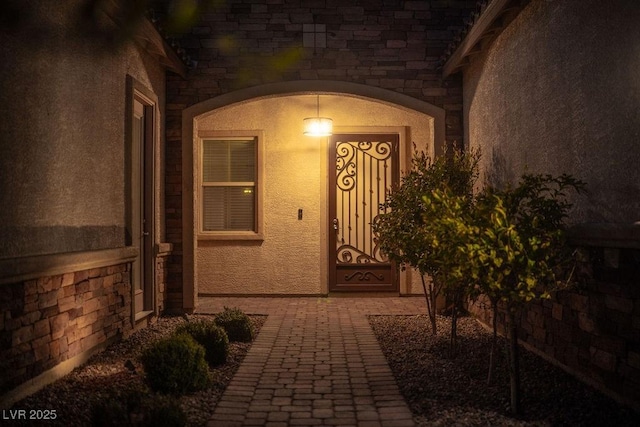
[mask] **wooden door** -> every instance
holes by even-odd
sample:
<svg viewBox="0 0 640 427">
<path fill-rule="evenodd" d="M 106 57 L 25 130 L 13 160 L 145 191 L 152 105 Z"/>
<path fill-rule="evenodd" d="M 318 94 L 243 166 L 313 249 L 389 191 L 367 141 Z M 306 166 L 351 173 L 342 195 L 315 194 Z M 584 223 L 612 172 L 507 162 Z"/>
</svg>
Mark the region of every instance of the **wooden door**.
<svg viewBox="0 0 640 427">
<path fill-rule="evenodd" d="M 398 184 L 399 176 L 398 158 L 399 138 L 398 134 L 337 134 L 330 137 L 329 182 L 329 291 L 364 291 L 368 292 L 385 291 L 399 291 L 397 267 L 379 250 L 379 246 L 371 228 L 372 220 L 384 210 L 379 206 L 384 202 L 386 193 Z"/>
</svg>

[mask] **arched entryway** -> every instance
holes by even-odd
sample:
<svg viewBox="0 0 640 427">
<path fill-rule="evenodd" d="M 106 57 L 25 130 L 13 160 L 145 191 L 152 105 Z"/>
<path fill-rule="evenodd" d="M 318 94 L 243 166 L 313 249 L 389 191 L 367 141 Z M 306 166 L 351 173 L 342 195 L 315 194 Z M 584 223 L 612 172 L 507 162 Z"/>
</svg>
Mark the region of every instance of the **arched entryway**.
<svg viewBox="0 0 640 427">
<path fill-rule="evenodd" d="M 405 170 L 410 163 L 412 144 L 436 156 L 444 140 L 444 110 L 399 93 L 353 83 L 326 81 L 297 81 L 265 85 L 226 94 L 200 103 L 185 110 L 183 116 L 183 288 L 186 309 L 196 307 L 197 294 L 210 295 L 322 295 L 328 294 L 331 272 L 329 243 L 331 239 L 333 212 L 329 212 L 331 159 L 329 139 L 302 136 L 302 119 L 315 114 L 319 94 L 321 113 L 334 119 L 334 133 L 345 135 L 384 135 L 398 138 L 397 170 Z M 413 286 L 409 273 L 399 278 L 396 294 L 418 293 L 420 288 Z M 226 176 L 217 175 L 224 168 Z"/>
</svg>

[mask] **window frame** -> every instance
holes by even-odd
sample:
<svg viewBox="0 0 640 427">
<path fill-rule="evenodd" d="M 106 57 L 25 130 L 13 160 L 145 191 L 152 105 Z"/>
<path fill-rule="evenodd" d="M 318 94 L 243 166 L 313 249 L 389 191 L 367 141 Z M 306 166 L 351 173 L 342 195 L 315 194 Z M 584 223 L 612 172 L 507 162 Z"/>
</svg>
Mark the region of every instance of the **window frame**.
<svg viewBox="0 0 640 427">
<path fill-rule="evenodd" d="M 196 206 L 197 240 L 264 240 L 263 225 L 263 186 L 264 182 L 263 173 L 263 131 L 258 130 L 242 131 L 220 131 L 202 130 L 197 132 L 197 163 L 195 167 L 197 188 L 194 195 L 196 199 L 195 208 Z M 203 162 L 204 140 L 231 140 L 254 139 L 256 143 L 256 156 L 255 160 L 256 170 L 254 185 L 255 196 L 254 203 L 254 231 L 228 230 L 217 230 L 205 231 L 203 225 L 203 208 L 204 179 Z"/>
</svg>

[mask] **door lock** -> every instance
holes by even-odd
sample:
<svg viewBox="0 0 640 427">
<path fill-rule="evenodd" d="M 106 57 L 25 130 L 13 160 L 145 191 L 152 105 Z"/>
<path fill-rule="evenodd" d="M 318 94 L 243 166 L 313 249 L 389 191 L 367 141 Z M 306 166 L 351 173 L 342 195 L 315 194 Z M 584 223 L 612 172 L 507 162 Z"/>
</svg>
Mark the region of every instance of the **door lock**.
<svg viewBox="0 0 640 427">
<path fill-rule="evenodd" d="M 333 226 L 333 229 L 337 231 L 338 231 L 339 227 L 339 222 L 337 218 L 334 218 L 332 222 Z"/>
</svg>

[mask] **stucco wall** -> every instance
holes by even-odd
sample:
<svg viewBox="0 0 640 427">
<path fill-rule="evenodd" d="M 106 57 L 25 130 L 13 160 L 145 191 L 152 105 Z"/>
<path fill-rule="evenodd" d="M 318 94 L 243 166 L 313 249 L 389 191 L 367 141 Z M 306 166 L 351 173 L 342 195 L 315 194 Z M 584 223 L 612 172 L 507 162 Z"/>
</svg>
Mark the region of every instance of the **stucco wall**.
<svg viewBox="0 0 640 427">
<path fill-rule="evenodd" d="M 128 164 L 127 103 L 133 103 L 127 91 L 128 76 L 132 77 L 145 93 L 158 101 L 155 134 L 161 136 L 164 130 L 165 72 L 158 59 L 139 48 L 134 39 L 150 32 L 125 35 L 107 14 L 119 12 L 107 7 L 116 3 L 79 0 L 41 1 L 0 1 L 0 260 L 0 402 L 5 406 L 67 373 L 108 342 L 129 333 L 134 326 L 144 325 L 150 318 L 134 323 L 132 297 L 139 250 L 127 241 L 126 230 L 133 198 L 129 195 L 133 173 Z M 167 256 L 172 248 L 164 244 L 156 255 L 155 310 L 160 311 L 164 306 Z M 154 153 L 156 162 L 155 193 L 157 200 L 162 198 L 163 149 L 158 146 Z M 164 201 L 157 201 L 155 241 L 164 240 Z"/>
<path fill-rule="evenodd" d="M 475 56 L 463 73 L 465 138 L 472 147 L 480 147 L 483 153 L 482 166 L 485 178 L 494 184 L 513 183 L 524 172 L 557 174 L 569 173 L 587 182 L 589 194 L 572 198 L 575 204 L 569 220 L 574 223 L 610 223 L 602 225 L 584 224 L 574 230 L 575 242 L 586 247 L 581 251 L 583 288 L 554 294 L 552 299 L 532 304 L 522 312 L 519 322 L 520 338 L 530 348 L 592 385 L 627 403 L 638 406 L 639 390 L 638 338 L 640 334 L 638 292 L 638 241 L 634 226 L 613 224 L 640 221 L 640 27 L 640 2 L 633 0 L 533 0 L 482 54 Z M 477 305 L 470 308 L 480 319 L 491 325 L 491 313 Z M 504 331 L 504 316 L 498 314 L 498 327 Z"/>
<path fill-rule="evenodd" d="M 20 13 L 12 18 L 12 26 L 0 34 L 0 154 L 0 254 L 2 258 L 120 247 L 125 245 L 125 128 L 126 74 L 130 75 L 155 92 L 164 105 L 165 73 L 157 61 L 138 49 L 132 40 L 116 45 L 106 42 L 114 34 L 108 22 L 96 17 L 96 23 L 81 13 L 87 5 L 81 1 L 60 2 L 26 2 L 16 6 Z"/>
<path fill-rule="evenodd" d="M 486 177 L 494 181 L 514 182 L 523 172 L 560 174 L 569 173 L 587 182 L 589 195 L 575 198 L 576 205 L 572 217 L 573 222 L 632 222 L 640 220 L 640 27 L 640 4 L 635 0 L 533 0 L 487 50 L 473 59 L 471 65 L 463 72 L 465 139 L 472 147 L 481 147 L 483 153 L 482 166 Z"/>
<path fill-rule="evenodd" d="M 198 241 L 195 255 L 197 288 L 199 293 L 210 294 L 322 294 L 327 292 L 327 203 L 328 145 L 327 138 L 305 137 L 302 132 L 303 117 L 315 116 L 316 96 L 303 94 L 259 99 L 222 108 L 196 118 L 195 134 L 200 130 L 264 130 L 264 242 Z M 425 114 L 371 100 L 349 96 L 324 94 L 320 96 L 320 114 L 331 117 L 334 121 L 335 131 L 374 130 L 386 127 L 407 131 L 405 141 L 406 155 L 411 153 L 411 142 L 428 151 L 433 150 L 433 119 Z M 303 208 L 303 220 L 297 220 L 298 208 Z M 411 287 L 405 286 L 404 291 L 410 293 Z M 420 292 L 415 285 L 412 292 Z"/>
</svg>

